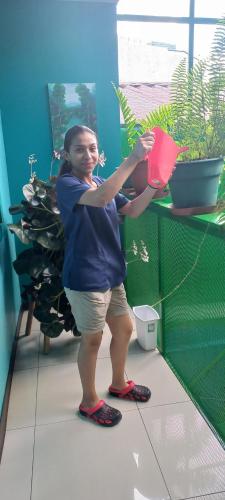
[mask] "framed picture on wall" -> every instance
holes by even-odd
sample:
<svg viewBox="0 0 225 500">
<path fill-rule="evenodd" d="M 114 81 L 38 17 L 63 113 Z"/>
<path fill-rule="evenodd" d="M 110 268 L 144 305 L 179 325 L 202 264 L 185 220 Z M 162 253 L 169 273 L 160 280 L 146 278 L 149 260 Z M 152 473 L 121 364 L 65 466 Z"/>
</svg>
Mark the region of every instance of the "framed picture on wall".
<svg viewBox="0 0 225 500">
<path fill-rule="evenodd" d="M 96 88 L 95 83 L 48 83 L 48 89 L 49 101 L 53 143 L 53 149 L 60 152 L 63 148 L 64 136 L 66 131 L 71 127 L 75 125 L 84 125 L 96 131 Z"/>
</svg>

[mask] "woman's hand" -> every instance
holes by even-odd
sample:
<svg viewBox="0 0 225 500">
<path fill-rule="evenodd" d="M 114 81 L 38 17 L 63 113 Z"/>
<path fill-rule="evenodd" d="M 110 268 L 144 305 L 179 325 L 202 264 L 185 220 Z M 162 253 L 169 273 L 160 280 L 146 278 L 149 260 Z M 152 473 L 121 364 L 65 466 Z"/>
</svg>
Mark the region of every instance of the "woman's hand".
<svg viewBox="0 0 225 500">
<path fill-rule="evenodd" d="M 127 179 L 132 173 L 135 169 L 138 163 L 143 160 L 148 152 L 152 149 L 154 142 L 154 133 L 147 130 L 138 140 L 132 153 L 123 162 L 107 180 L 102 184 L 96 188 L 91 188 L 85 191 L 80 198 L 78 203 L 80 204 L 93 206 L 98 207 L 105 207 L 109 203 L 110 203 L 115 196 L 119 191 Z M 148 196 L 148 203 L 150 201 Z"/>
<path fill-rule="evenodd" d="M 140 136 L 136 143 L 135 147 L 132 153 L 131 154 L 137 161 L 137 163 L 145 159 L 146 154 L 150 151 L 151 151 L 154 143 L 154 133 L 148 130 L 141 136 Z"/>
</svg>

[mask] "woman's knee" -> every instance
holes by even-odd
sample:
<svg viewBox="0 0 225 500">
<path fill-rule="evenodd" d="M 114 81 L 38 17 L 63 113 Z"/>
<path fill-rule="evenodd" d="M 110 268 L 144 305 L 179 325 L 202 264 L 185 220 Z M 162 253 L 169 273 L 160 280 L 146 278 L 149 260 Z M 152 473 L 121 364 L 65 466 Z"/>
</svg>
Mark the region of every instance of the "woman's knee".
<svg viewBox="0 0 225 500">
<path fill-rule="evenodd" d="M 100 346 L 102 338 L 102 333 L 104 332 L 100 331 L 102 332 L 92 333 L 85 333 L 81 335 L 81 341 L 84 347 L 90 349 L 97 350 Z"/>
<path fill-rule="evenodd" d="M 124 333 L 127 338 L 129 339 L 131 336 L 133 331 L 133 327 L 131 323 L 129 326 L 128 324 L 124 330 Z"/>
<path fill-rule="evenodd" d="M 111 331 L 111 333 L 114 338 L 117 338 L 126 337 L 128 340 L 131 336 L 133 331 L 133 325 L 129 315 L 122 315 L 124 316 L 119 316 L 109 317 L 107 322 Z"/>
<path fill-rule="evenodd" d="M 125 322 L 122 328 L 122 332 L 123 331 L 125 336 L 129 338 L 131 337 L 133 331 L 133 327 L 132 322 L 128 320 L 128 321 Z"/>
</svg>

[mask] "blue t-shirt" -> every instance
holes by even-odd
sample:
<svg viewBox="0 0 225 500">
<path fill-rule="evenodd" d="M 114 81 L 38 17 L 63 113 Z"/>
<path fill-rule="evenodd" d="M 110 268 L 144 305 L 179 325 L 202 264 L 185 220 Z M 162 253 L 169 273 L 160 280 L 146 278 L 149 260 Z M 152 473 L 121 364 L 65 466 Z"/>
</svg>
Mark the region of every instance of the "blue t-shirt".
<svg viewBox="0 0 225 500">
<path fill-rule="evenodd" d="M 86 190 L 90 189 L 90 185 L 86 183 L 82 180 L 70 174 L 64 174 L 58 178 L 56 185 L 57 201 L 65 231 L 66 242 L 63 272 L 63 286 L 78 291 L 91 291 L 106 290 L 120 285 L 124 280 L 126 273 L 126 266 L 121 247 L 119 228 L 119 217 L 117 211 L 130 201 L 122 194 L 117 194 L 113 200 L 104 207 L 96 207 L 78 204 L 79 199 Z M 93 179 L 98 186 L 105 181 L 101 178 L 93 175 Z"/>
</svg>

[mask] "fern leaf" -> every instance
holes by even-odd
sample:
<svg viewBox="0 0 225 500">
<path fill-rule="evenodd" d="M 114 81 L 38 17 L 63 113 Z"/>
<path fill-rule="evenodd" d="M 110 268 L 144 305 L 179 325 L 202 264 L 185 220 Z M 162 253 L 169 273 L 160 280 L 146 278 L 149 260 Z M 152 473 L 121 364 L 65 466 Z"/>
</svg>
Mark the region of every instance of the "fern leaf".
<svg viewBox="0 0 225 500">
<path fill-rule="evenodd" d="M 124 122 L 127 129 L 128 144 L 131 150 L 133 149 L 140 134 L 139 130 L 138 129 L 138 123 L 135 116 L 132 111 L 128 103 L 128 101 L 126 97 L 120 89 L 121 88 L 115 88 L 117 87 L 113 84 L 112 84 L 115 92 L 119 101 L 120 107 L 124 118 Z"/>
<path fill-rule="evenodd" d="M 172 109 L 172 115 L 174 126 L 173 134 L 176 140 L 182 141 L 184 134 L 183 126 L 187 113 L 187 107 L 189 91 L 188 82 L 187 63 L 185 58 L 179 64 L 173 74 L 171 82 L 171 103 L 173 104 Z"/>
<path fill-rule="evenodd" d="M 210 148 L 214 155 L 225 154 L 225 80 L 225 19 L 223 18 L 218 24 L 212 45 L 209 68 L 208 67 L 209 75 L 209 83 L 208 87 L 209 101 L 209 107 L 210 123 L 212 131 L 210 143 Z"/>
<path fill-rule="evenodd" d="M 145 118 L 140 121 L 141 133 L 143 133 L 148 129 L 152 130 L 151 129 L 158 126 L 162 128 L 165 132 L 169 133 L 171 132 L 172 122 L 171 116 L 172 112 L 172 108 L 170 104 L 168 105 L 162 105 L 157 108 L 148 114 Z"/>
</svg>

